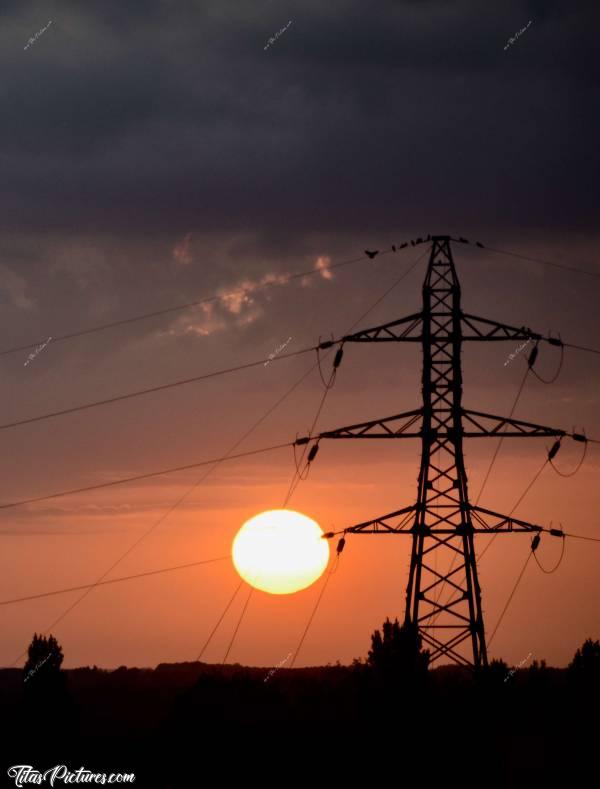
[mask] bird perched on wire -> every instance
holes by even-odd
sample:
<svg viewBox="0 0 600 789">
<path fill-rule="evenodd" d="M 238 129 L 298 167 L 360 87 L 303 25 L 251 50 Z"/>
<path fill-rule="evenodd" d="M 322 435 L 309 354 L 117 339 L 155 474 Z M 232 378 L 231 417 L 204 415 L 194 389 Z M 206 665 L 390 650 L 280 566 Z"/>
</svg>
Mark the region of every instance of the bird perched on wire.
<svg viewBox="0 0 600 789">
<path fill-rule="evenodd" d="M 368 250 L 365 249 L 364 251 L 367 256 L 371 259 L 373 259 L 379 252 L 379 250 L 372 251 Z"/>
</svg>

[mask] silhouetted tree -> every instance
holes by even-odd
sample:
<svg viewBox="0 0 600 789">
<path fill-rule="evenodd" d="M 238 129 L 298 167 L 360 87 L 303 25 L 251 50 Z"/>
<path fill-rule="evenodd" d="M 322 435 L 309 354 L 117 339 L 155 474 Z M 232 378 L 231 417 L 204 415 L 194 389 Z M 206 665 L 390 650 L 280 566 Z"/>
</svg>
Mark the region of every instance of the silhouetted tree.
<svg viewBox="0 0 600 789">
<path fill-rule="evenodd" d="M 573 679 L 596 683 L 600 682 L 600 642 L 588 638 L 576 652 L 572 661 L 568 666 L 569 674 Z"/>
<path fill-rule="evenodd" d="M 550 674 L 545 659 L 540 660 L 534 659 L 531 665 L 523 671 L 525 682 L 526 691 L 530 697 L 535 699 L 538 704 L 546 704 L 549 699 L 548 691 L 550 683 Z"/>
<path fill-rule="evenodd" d="M 57 683 L 60 676 L 61 666 L 64 659 L 62 649 L 55 638 L 51 635 L 47 638 L 35 632 L 31 643 L 28 648 L 28 657 L 24 669 L 24 682 L 31 682 L 36 687 L 48 687 Z"/>
<path fill-rule="evenodd" d="M 487 669 L 503 677 L 509 672 L 509 667 L 507 663 L 501 659 L 493 658 L 488 664 Z"/>
<path fill-rule="evenodd" d="M 533 676 L 541 675 L 547 672 L 547 664 L 545 658 L 538 662 L 537 659 L 534 659 L 531 665 L 527 670 L 530 675 Z"/>
<path fill-rule="evenodd" d="M 23 727 L 27 732 L 31 726 L 31 721 L 41 717 L 45 719 L 51 714 L 53 723 L 51 727 L 45 726 L 35 732 L 48 747 L 54 738 L 64 737 L 71 733 L 75 724 L 75 710 L 67 689 L 66 674 L 60 669 L 64 659 L 62 648 L 52 634 L 47 637 L 35 633 L 28 648 L 28 656 L 23 671 L 23 705 L 21 710 Z"/>
<path fill-rule="evenodd" d="M 487 686 L 496 686 L 506 682 L 510 682 L 515 672 L 515 668 L 511 670 L 506 662 L 501 659 L 492 659 L 487 666 L 479 668 L 475 675 L 477 680 Z"/>
<path fill-rule="evenodd" d="M 383 634 L 376 629 L 371 637 L 372 647 L 368 654 L 367 664 L 377 672 L 386 677 L 390 677 L 402 675 L 407 677 L 424 676 L 428 668 L 430 656 L 430 652 L 422 649 L 422 639 L 419 634 L 417 626 L 409 622 L 400 625 L 397 619 L 392 623 L 387 617 L 382 628 Z"/>
<path fill-rule="evenodd" d="M 47 637 L 35 633 L 28 649 L 28 657 L 24 667 L 23 674 L 25 697 L 28 704 L 35 708 L 45 708 L 49 705 L 59 708 L 65 708 L 67 695 L 66 690 L 66 678 L 61 668 L 64 657 L 61 647 L 52 635 Z"/>
</svg>

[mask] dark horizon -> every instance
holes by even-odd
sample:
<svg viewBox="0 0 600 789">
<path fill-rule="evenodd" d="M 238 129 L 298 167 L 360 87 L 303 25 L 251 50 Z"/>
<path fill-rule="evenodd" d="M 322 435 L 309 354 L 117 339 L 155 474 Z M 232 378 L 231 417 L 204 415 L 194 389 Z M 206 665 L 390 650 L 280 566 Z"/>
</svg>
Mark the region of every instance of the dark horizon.
<svg viewBox="0 0 600 789">
<path fill-rule="evenodd" d="M 225 455 L 316 361 L 313 355 L 271 361 L 345 332 L 374 304 L 361 329 L 419 310 L 426 257 L 378 304 L 425 247 L 409 248 L 336 269 L 334 264 L 437 232 L 471 240 L 452 245 L 465 311 L 596 349 L 600 327 L 597 307 L 598 115 L 597 3 L 513 2 L 481 11 L 476 2 L 382 2 L 375 13 L 354 0 L 280 5 L 260 2 L 181 4 L 154 0 L 137 9 L 110 0 L 92 7 L 35 0 L 2 6 L 2 55 L 8 76 L 2 97 L 4 169 L 0 293 L 4 322 L 3 350 L 39 341 L 44 348 L 3 355 L 3 424 L 261 359 L 269 365 L 3 431 L 1 504 Z M 291 449 L 223 464 L 171 512 L 202 474 L 199 469 L 2 511 L 5 546 L 0 601 L 94 583 L 156 522 L 166 520 L 108 575 L 114 578 L 226 555 L 240 526 L 253 515 L 282 506 L 295 467 Z M 4 606 L 0 665 L 10 666 L 36 633 L 51 629 L 65 649 L 66 666 L 179 663 L 197 655 L 240 581 L 230 561 L 97 588 L 53 627 L 78 596 L 74 593 Z M 489 653 L 516 665 L 527 653 L 565 667 L 578 644 L 597 635 L 598 557 L 593 543 L 569 539 L 561 566 L 551 575 L 530 564 Z M 402 617 L 410 556 L 409 541 L 350 538 L 299 655 L 297 666 L 351 660 L 385 617 Z M 419 442 L 329 442 L 288 504 L 333 532 L 415 502 Z M 480 504 L 531 522 L 599 537 L 598 450 L 591 445 L 581 471 L 567 480 L 548 467 L 521 501 L 552 442 L 505 440 Z M 421 363 L 419 348 L 346 347 L 342 365 L 317 426 L 323 431 L 420 407 Z M 514 417 L 600 438 L 598 356 L 567 348 L 561 374 L 551 386 L 529 376 Z M 227 660 L 248 665 L 275 665 L 297 646 L 324 579 L 291 596 L 254 593 Z M 463 402 L 472 409 L 508 415 L 527 363 L 517 341 L 465 349 Z M 316 370 L 238 447 L 240 452 L 294 440 L 311 426 L 324 390 Z M 508 535 L 497 540 L 480 564 L 486 631 L 492 633 L 529 550 L 529 535 Z M 465 442 L 470 495 L 476 497 L 495 449 L 493 442 Z M 215 295 L 215 302 L 63 341 L 51 338 Z M 223 660 L 244 604 L 243 594 L 236 599 L 205 658 Z M 578 465 L 581 447 L 570 442 L 562 447 L 555 464 L 566 475 Z M 560 557 L 560 541 L 545 535 L 536 556 L 548 570 Z M 535 369 L 550 379 L 560 363 L 558 349 L 544 346 Z M 593 276 L 494 252 L 491 248 L 592 272 Z M 287 282 L 284 276 L 309 269 L 316 275 Z M 482 553 L 489 538 L 477 536 L 476 551 Z"/>
</svg>

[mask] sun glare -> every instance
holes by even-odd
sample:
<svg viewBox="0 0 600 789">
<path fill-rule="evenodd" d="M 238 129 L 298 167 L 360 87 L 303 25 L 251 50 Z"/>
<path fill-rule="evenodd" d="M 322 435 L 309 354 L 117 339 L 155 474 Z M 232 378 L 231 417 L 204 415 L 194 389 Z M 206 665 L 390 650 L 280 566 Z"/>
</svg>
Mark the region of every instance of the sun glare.
<svg viewBox="0 0 600 789">
<path fill-rule="evenodd" d="M 272 594 L 290 594 L 310 586 L 323 574 L 329 559 L 329 542 L 321 537 L 323 533 L 317 522 L 302 514 L 288 509 L 266 511 L 248 520 L 241 528 L 233 541 L 232 552 L 233 563 L 240 576 L 253 587 Z"/>
</svg>

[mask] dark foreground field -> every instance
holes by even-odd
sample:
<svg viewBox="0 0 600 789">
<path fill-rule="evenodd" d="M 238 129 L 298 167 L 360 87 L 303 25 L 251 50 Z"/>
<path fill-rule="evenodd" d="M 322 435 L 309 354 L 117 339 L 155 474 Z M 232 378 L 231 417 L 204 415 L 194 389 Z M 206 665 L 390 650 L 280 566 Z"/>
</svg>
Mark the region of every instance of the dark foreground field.
<svg viewBox="0 0 600 789">
<path fill-rule="evenodd" d="M 136 787 L 199 786 L 242 779 L 254 783 L 340 782 L 344 780 L 408 784 L 485 787 L 585 786 L 584 771 L 593 767 L 598 741 L 599 698 L 597 677 L 536 665 L 510 674 L 505 666 L 495 665 L 479 678 L 460 668 L 440 667 L 417 677 L 383 675 L 364 665 L 275 670 L 188 663 L 145 669 L 122 668 L 112 671 L 84 668 L 60 672 L 60 682 L 44 687 L 24 682 L 22 669 L 0 670 L 3 727 L 1 776 L 5 786 L 16 786 L 6 773 L 11 765 L 28 764 L 43 772 L 56 764 L 108 773 L 136 772 Z"/>
</svg>

